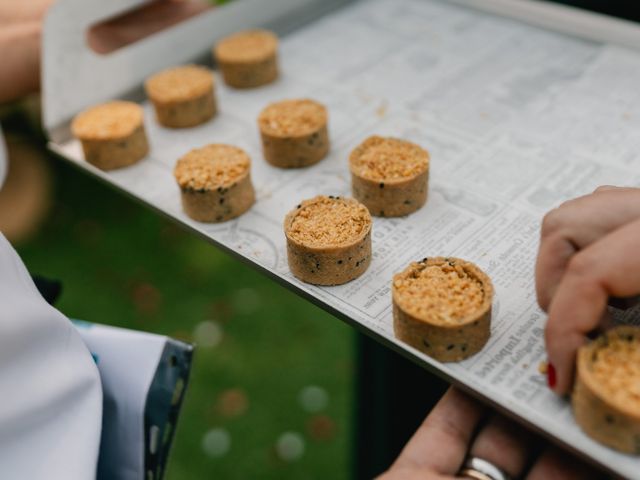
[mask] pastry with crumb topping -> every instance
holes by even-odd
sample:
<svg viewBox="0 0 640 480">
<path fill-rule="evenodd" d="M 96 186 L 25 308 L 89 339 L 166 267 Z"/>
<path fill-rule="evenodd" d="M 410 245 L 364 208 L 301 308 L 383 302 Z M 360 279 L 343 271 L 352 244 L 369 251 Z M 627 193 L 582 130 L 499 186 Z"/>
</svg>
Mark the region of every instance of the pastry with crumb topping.
<svg viewBox="0 0 640 480">
<path fill-rule="evenodd" d="M 362 275 L 369 266 L 371 259 L 371 237 L 372 219 L 366 207 L 353 199 L 330 196 L 318 196 L 303 202 L 286 215 L 284 229 L 287 241 L 287 250 L 289 267 L 294 276 L 305 282 L 317 285 L 337 285 L 346 283 Z"/>
<path fill-rule="evenodd" d="M 633 326 L 618 326 L 608 331 L 593 341 L 580 348 L 577 355 L 577 369 L 576 380 L 572 397 L 572 404 L 576 421 L 585 433 L 595 440 L 609 447 L 626 453 L 640 455 L 640 328 Z"/>
<path fill-rule="evenodd" d="M 86 161 L 102 170 L 110 170 L 128 166 L 137 162 L 146 156 L 149 151 L 149 147 L 143 120 L 143 109 L 135 103 L 124 101 L 112 101 L 89 108 L 75 117 L 71 125 L 72 134 L 80 140 Z"/>
<path fill-rule="evenodd" d="M 274 33 L 266 30 L 256 29 L 236 33 L 220 40 L 213 49 L 213 55 L 222 72 L 225 83 L 230 86 L 237 88 L 253 88 L 268 84 L 276 80 L 279 74 L 277 57 L 278 39 Z"/>
<path fill-rule="evenodd" d="M 437 360 L 444 362 L 460 361 L 480 351 L 488 340 L 490 332 L 493 287 L 489 277 L 471 262 L 455 258 L 435 257 L 412 263 L 403 271 L 394 276 L 392 286 L 394 331 L 397 338 Z"/>
<path fill-rule="evenodd" d="M 188 216 L 196 221 L 217 223 L 227 221 L 240 215 L 249 209 L 255 201 L 255 194 L 250 175 L 250 157 L 241 149 L 234 146 L 222 144 L 212 144 L 191 151 L 179 159 L 174 170 L 174 175 L 181 190 L 181 194 L 183 209 Z"/>
<path fill-rule="evenodd" d="M 296 168 L 310 166 L 320 161 L 327 155 L 330 146 L 327 127 L 328 117 L 326 108 L 318 102 L 308 99 L 283 100 L 270 104 L 261 112 L 258 118 L 258 124 L 261 135 L 264 157 L 271 165 L 282 168 Z"/>
<path fill-rule="evenodd" d="M 392 217 L 404 216 L 414 212 L 423 206 L 427 199 L 429 171 L 429 153 L 419 146 L 407 141 L 391 137 L 371 136 L 352 151 L 349 162 L 352 179 L 352 188 L 353 196 L 368 207 L 373 216 Z"/>
<path fill-rule="evenodd" d="M 215 115 L 217 108 L 214 92 L 214 80 L 213 73 L 207 68 L 195 65 L 185 65 L 164 70 L 148 78 L 145 84 L 145 90 L 155 109 L 157 121 L 162 125 L 171 128 L 181 128 L 192 127 L 206 122 Z"/>
</svg>

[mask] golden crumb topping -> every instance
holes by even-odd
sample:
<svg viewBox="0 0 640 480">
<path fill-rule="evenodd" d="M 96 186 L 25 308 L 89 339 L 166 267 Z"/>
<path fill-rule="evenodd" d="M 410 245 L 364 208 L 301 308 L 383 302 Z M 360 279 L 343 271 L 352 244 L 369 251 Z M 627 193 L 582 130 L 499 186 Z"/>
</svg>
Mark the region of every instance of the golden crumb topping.
<svg viewBox="0 0 640 480">
<path fill-rule="evenodd" d="M 636 415 L 640 415 L 640 327 L 622 326 L 610 330 L 600 337 L 583 348 L 587 349 L 588 370 L 593 377 L 595 386 L 605 401 L 622 409 L 635 411 Z"/>
<path fill-rule="evenodd" d="M 258 118 L 259 127 L 262 133 L 273 136 L 280 137 L 297 137 L 311 134 L 317 131 L 321 128 L 326 125 L 328 116 L 326 108 L 321 104 L 313 100 L 307 99 L 296 99 L 294 100 L 285 100 L 268 105 L 260 114 Z"/>
<path fill-rule="evenodd" d="M 247 63 L 263 61 L 276 54 L 278 43 L 278 37 L 271 31 L 257 29 L 240 32 L 224 38 L 218 42 L 214 49 L 215 56 L 218 61 L 233 63 Z"/>
<path fill-rule="evenodd" d="M 243 150 L 234 146 L 222 144 L 211 144 L 204 147 L 192 150 L 177 161 L 174 171 L 174 175 L 181 189 L 199 190 L 203 189 L 208 190 L 229 186 L 249 173 L 250 165 L 250 158 Z"/>
<path fill-rule="evenodd" d="M 455 325 L 464 323 L 481 313 L 487 296 L 490 300 L 491 290 L 490 281 L 475 265 L 460 259 L 439 257 L 412 263 L 402 272 L 393 277 L 393 297 L 395 302 L 404 312 L 433 324 L 448 325 Z"/>
<path fill-rule="evenodd" d="M 132 102 L 122 101 L 112 101 L 92 107 L 82 112 L 75 117 L 72 123 L 71 127 L 73 135 L 82 140 L 111 140 L 123 138 L 129 136 L 137 129 L 143 125 L 143 109 L 137 104 Z"/>
<path fill-rule="evenodd" d="M 145 83 L 145 89 L 147 94 L 153 102 L 165 103 L 182 102 L 180 101 L 191 100 L 200 97 L 212 91 L 214 83 L 213 73 L 208 68 L 196 65 L 186 65 L 170 68 L 162 71 L 148 78 Z"/>
<path fill-rule="evenodd" d="M 410 142 L 390 137 L 371 136 L 352 151 L 349 160 L 351 172 L 360 177 L 376 182 L 383 181 L 387 182 L 412 178 L 426 171 L 429 164 L 429 155 L 427 151 L 419 146 Z"/>
<path fill-rule="evenodd" d="M 304 201 L 294 210 L 288 214 L 285 224 L 285 232 L 288 238 L 302 245 L 312 248 L 326 248 L 350 245 L 360 240 L 370 232 L 372 221 L 368 209 L 354 199 L 328 196 L 318 196 L 312 199 Z"/>
</svg>

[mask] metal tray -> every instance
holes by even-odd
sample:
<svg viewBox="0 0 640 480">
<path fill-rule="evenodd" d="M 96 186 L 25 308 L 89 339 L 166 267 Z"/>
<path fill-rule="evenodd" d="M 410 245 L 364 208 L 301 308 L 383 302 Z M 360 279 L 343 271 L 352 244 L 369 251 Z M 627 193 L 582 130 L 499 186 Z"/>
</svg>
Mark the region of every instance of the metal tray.
<svg viewBox="0 0 640 480">
<path fill-rule="evenodd" d="M 637 121 L 623 113 L 640 109 L 640 99 L 633 89 L 640 83 L 640 54 L 627 46 L 640 46 L 640 31 L 634 24 L 539 2 L 506 0 L 447 2 L 436 0 L 303 1 L 285 0 L 239 0 L 104 57 L 88 50 L 83 39 L 88 25 L 145 2 L 138 0 L 66 0 L 54 5 L 46 21 L 43 62 L 44 115 L 52 152 L 172 219 L 406 357 L 482 399 L 580 455 L 622 476 L 638 476 L 640 461 L 598 445 L 578 430 L 567 402 L 549 392 L 537 366 L 545 357 L 542 335 L 545 317 L 534 302 L 533 271 L 540 221 L 544 212 L 566 199 L 587 192 L 599 183 L 638 184 Z M 282 219 L 301 200 L 319 194 L 350 195 L 350 181 L 346 160 L 351 149 L 371 133 L 400 136 L 420 143 L 432 152 L 430 197 L 425 208 L 407 218 L 373 220 L 373 262 L 365 275 L 347 285 L 317 288 L 300 282 L 288 272 Z M 412 260 L 435 255 L 459 256 L 475 262 L 493 277 L 496 289 L 491 340 L 482 352 L 459 364 L 442 364 L 397 341 L 392 334 L 390 278 Z M 233 31 L 257 25 L 270 27 L 281 33 L 282 78 L 274 84 L 250 91 L 235 91 L 218 82 L 219 115 L 207 124 L 187 130 L 167 130 L 158 125 L 139 88 L 145 77 L 164 67 L 194 60 L 207 61 L 210 47 L 218 38 Z M 252 158 L 252 177 L 257 190 L 257 204 L 239 219 L 221 224 L 201 224 L 184 216 L 172 171 L 177 158 L 192 148 L 215 142 L 232 143 L 246 150 Z M 329 106 L 332 152 L 323 162 L 303 170 L 285 171 L 272 168 L 262 159 L 256 122 L 257 113 L 270 101 L 301 96 L 314 98 Z M 83 161 L 80 144 L 69 136 L 69 119 L 86 106 L 120 96 L 141 101 L 152 150 L 148 158 L 130 168 L 104 173 Z M 528 24 L 505 17 L 527 18 Z"/>
</svg>

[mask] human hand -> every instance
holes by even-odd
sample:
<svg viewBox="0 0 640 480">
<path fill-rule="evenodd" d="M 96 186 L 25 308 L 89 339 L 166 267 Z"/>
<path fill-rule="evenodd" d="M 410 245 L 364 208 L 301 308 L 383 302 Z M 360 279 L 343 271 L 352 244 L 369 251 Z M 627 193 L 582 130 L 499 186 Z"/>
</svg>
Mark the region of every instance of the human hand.
<svg viewBox="0 0 640 480">
<path fill-rule="evenodd" d="M 40 59 L 42 22 L 48 8 L 53 4 L 54 0 L 31 0 L 20 2 L 13 0 L 0 0 L 0 49 L 3 53 L 3 64 L 0 70 L 0 103 L 11 101 L 38 90 L 40 85 Z M 106 53 L 138 40 L 206 10 L 211 5 L 205 0 L 155 0 L 137 10 L 101 24 L 91 29 L 88 36 L 89 45 L 99 53 Z"/>
<path fill-rule="evenodd" d="M 483 459 L 495 465 L 512 478 L 524 478 L 528 480 L 550 480 L 597 479 L 601 475 L 569 454 L 552 447 L 544 446 L 540 439 L 509 420 L 489 410 L 465 394 L 454 388 L 450 388 L 409 441 L 390 469 L 377 480 L 443 480 L 461 478 L 459 473 L 468 455 Z"/>
<path fill-rule="evenodd" d="M 541 239 L 536 268 L 536 290 L 539 304 L 548 314 L 545 336 L 549 364 L 548 371 L 549 386 L 557 393 L 563 395 L 569 392 L 573 383 L 576 351 L 585 341 L 590 332 L 605 327 L 608 322 L 607 303 L 613 297 L 630 297 L 640 293 L 640 253 L 637 248 L 640 235 L 640 188 L 619 188 L 606 186 L 599 188 L 592 194 L 569 201 L 547 214 L 542 224 Z"/>
</svg>

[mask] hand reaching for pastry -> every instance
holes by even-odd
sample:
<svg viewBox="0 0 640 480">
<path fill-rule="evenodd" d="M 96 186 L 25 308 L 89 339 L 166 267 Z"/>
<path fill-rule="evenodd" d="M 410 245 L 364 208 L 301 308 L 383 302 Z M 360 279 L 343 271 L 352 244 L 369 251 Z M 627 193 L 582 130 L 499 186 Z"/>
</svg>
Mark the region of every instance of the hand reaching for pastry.
<svg viewBox="0 0 640 480">
<path fill-rule="evenodd" d="M 0 70 L 0 104 L 11 101 L 38 90 L 40 85 L 40 47 L 43 18 L 48 8 L 53 4 L 55 0 L 31 0 L 20 2 L 13 0 L 0 0 L 0 49 L 3 53 L 3 64 Z M 209 3 L 204 0 L 156 0 L 135 11 L 94 27 L 89 33 L 88 40 L 92 48 L 100 53 L 105 53 L 119 48 L 199 13 L 210 7 Z"/>
<path fill-rule="evenodd" d="M 479 478 L 464 473 L 465 460 L 472 456 L 488 462 L 512 478 L 523 478 L 527 480 L 548 480 L 598 479 L 599 474 L 567 453 L 547 445 L 530 433 L 513 422 L 490 410 L 455 388 L 450 388 L 418 429 L 389 470 L 381 476 L 378 480 L 444 480 L 458 478 Z"/>
<path fill-rule="evenodd" d="M 539 304 L 548 314 L 545 336 L 549 363 L 548 372 L 549 385 L 557 393 L 563 395 L 569 393 L 573 383 L 576 350 L 586 341 L 589 332 L 605 327 L 608 321 L 607 304 L 614 297 L 630 297 L 640 294 L 640 252 L 638 248 L 640 236 L 640 189 L 634 188 L 600 187 L 594 193 L 566 202 L 545 216 L 542 227 L 540 247 L 536 267 L 536 287 Z"/>
</svg>

